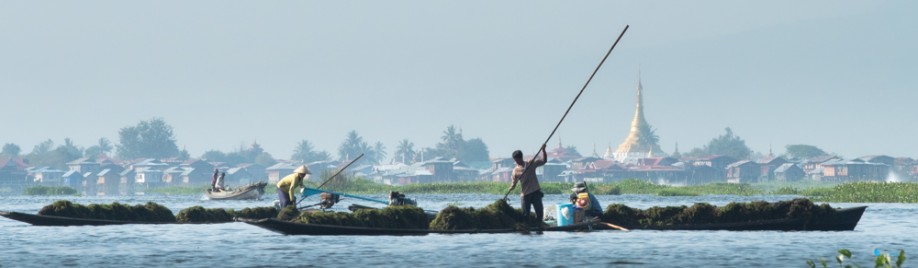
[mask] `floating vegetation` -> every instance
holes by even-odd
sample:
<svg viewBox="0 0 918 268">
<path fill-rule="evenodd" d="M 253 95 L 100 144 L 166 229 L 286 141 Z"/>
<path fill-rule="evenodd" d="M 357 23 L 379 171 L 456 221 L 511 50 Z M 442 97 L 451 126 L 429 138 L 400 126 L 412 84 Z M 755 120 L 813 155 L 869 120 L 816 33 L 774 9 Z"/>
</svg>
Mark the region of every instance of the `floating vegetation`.
<svg viewBox="0 0 918 268">
<path fill-rule="evenodd" d="M 142 205 L 138 204 L 133 206 L 121 204 L 117 202 L 110 204 L 91 204 L 87 206 L 76 204 L 66 200 L 60 200 L 44 207 L 39 211 L 38 215 L 69 217 L 77 218 L 121 221 L 159 223 L 169 223 L 176 222 L 176 218 L 169 209 L 161 205 L 151 202 Z"/>
<path fill-rule="evenodd" d="M 451 205 L 439 212 L 430 224 L 430 229 L 435 230 L 452 230 L 475 229 L 519 229 L 527 223 L 533 224 L 538 222 L 534 216 L 530 215 L 529 220 L 523 217 L 522 210 L 511 207 L 505 200 L 501 199 L 481 209 L 476 209 L 471 207 L 465 208 L 461 208 Z"/>
<path fill-rule="evenodd" d="M 890 253 L 885 251 L 881 253 L 879 250 L 875 249 L 874 254 L 875 255 L 874 262 L 875 267 L 879 267 L 898 268 L 902 266 L 906 260 L 905 250 L 900 250 L 898 256 L 894 258 Z M 853 258 L 854 254 L 848 249 L 841 249 L 837 251 L 838 254 L 835 259 L 839 267 L 862 267 L 853 262 Z M 829 267 L 827 260 L 821 257 L 818 259 L 819 267 L 825 268 Z M 815 268 L 817 267 L 817 261 L 812 259 L 807 259 L 806 262 L 808 267 Z M 869 267 L 868 265 L 863 267 Z"/>
<path fill-rule="evenodd" d="M 918 187 L 918 183 L 892 182 L 855 182 L 836 185 L 829 190 L 811 191 L 804 192 L 808 196 L 813 196 L 815 200 L 830 202 L 860 202 L 883 203 L 918 203 Z"/>
<path fill-rule="evenodd" d="M 777 189 L 771 192 L 771 194 L 776 195 L 799 195 L 801 191 L 796 188 L 786 186 Z"/>
<path fill-rule="evenodd" d="M 353 213 L 339 212 L 307 211 L 301 213 L 291 221 L 293 222 L 315 224 L 379 228 L 422 229 L 427 229 L 429 220 L 425 212 L 420 208 L 413 206 L 395 206 L 379 209 L 360 209 Z M 284 208 L 278 217 L 282 219 L 289 218 L 292 213 L 296 213 L 295 210 Z"/>
<path fill-rule="evenodd" d="M 29 187 L 23 190 L 23 194 L 28 195 L 75 195 L 77 192 L 77 190 L 73 188 L 65 186 L 32 186 L 34 187 Z"/>
<path fill-rule="evenodd" d="M 657 226 L 663 226 L 697 224 L 729 223 L 790 218 L 800 218 L 808 220 L 821 218 L 835 213 L 835 209 L 827 204 L 817 205 L 806 199 L 801 198 L 788 201 L 782 201 L 771 203 L 763 201 L 756 201 L 745 203 L 732 202 L 722 207 L 718 207 L 705 203 L 697 203 L 689 207 L 685 206 L 652 207 L 644 210 L 629 207 L 622 204 L 610 204 L 602 216 L 602 220 L 631 228 L 643 228 Z"/>
</svg>

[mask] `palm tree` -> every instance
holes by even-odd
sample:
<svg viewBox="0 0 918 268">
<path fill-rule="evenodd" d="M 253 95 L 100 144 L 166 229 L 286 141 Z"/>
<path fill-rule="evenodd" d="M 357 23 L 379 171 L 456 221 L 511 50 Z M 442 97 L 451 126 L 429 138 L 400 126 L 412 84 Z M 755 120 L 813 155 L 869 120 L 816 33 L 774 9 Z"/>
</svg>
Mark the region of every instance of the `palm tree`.
<svg viewBox="0 0 918 268">
<path fill-rule="evenodd" d="M 111 143 L 108 139 L 103 137 L 99 139 L 98 143 L 99 151 L 106 154 L 110 153 L 114 149 Z"/>
<path fill-rule="evenodd" d="M 301 161 L 305 163 L 328 160 L 330 158 L 327 152 L 323 151 L 319 152 L 314 151 L 312 144 L 307 140 L 302 140 L 294 150 L 294 154 L 291 156 L 291 160 Z"/>
<path fill-rule="evenodd" d="M 348 133 L 346 138 L 339 148 L 339 160 L 346 161 L 355 158 L 358 154 L 364 153 L 371 152 L 372 148 L 359 136 L 355 130 L 353 130 Z M 368 159 L 372 162 L 377 159 Z"/>
<path fill-rule="evenodd" d="M 294 151 L 293 155 L 291 156 L 291 160 L 306 162 L 310 158 L 313 153 L 313 147 L 308 140 L 301 140 L 298 144 Z"/>
<path fill-rule="evenodd" d="M 407 164 L 414 159 L 416 153 L 413 148 L 414 144 L 407 139 L 402 139 L 399 143 L 396 148 L 395 157 L 400 158 L 401 162 Z"/>
<path fill-rule="evenodd" d="M 386 159 L 387 155 L 385 146 L 381 142 L 377 142 L 372 150 L 372 151 L 375 161 L 377 164 L 381 162 Z"/>
<path fill-rule="evenodd" d="M 443 136 L 441 136 L 441 142 L 438 147 L 443 151 L 444 155 L 448 158 L 454 158 L 458 157 L 463 141 L 461 130 L 457 132 L 455 127 L 451 125 L 443 132 Z"/>
</svg>

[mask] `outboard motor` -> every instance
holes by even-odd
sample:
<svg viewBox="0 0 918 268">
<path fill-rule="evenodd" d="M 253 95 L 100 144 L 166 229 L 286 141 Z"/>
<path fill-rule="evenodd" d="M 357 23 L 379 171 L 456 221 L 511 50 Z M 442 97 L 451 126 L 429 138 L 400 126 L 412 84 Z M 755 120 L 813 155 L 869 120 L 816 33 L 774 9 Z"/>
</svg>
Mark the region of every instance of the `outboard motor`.
<svg viewBox="0 0 918 268">
<path fill-rule="evenodd" d="M 415 200 L 409 199 L 405 197 L 405 195 L 400 193 L 396 191 L 391 191 L 393 192 L 390 192 L 389 202 L 389 206 L 399 206 L 410 205 L 415 206 L 417 205 Z"/>
<path fill-rule="evenodd" d="M 326 192 L 323 192 L 320 196 L 321 201 L 319 205 L 321 209 L 328 209 L 330 208 L 337 203 L 340 202 L 340 195 Z"/>
</svg>

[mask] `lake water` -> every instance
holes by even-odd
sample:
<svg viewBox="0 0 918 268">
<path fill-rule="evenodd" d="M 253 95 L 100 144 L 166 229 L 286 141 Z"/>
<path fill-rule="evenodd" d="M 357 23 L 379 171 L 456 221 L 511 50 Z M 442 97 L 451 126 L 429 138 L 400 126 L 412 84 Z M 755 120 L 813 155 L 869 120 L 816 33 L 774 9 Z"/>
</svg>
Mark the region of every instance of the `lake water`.
<svg viewBox="0 0 918 268">
<path fill-rule="evenodd" d="M 855 263 L 872 268 L 873 250 L 877 248 L 895 253 L 905 248 L 907 255 L 918 256 L 918 204 L 875 204 L 831 203 L 833 207 L 869 206 L 855 230 L 844 232 L 789 232 L 767 231 L 741 232 L 715 231 L 604 231 L 588 233 L 551 232 L 539 235 L 507 234 L 484 234 L 360 237 L 330 236 L 286 236 L 242 223 L 198 225 L 133 225 L 86 227 L 38 227 L 0 217 L 0 267 L 358 267 L 584 267 L 607 266 L 632 267 L 806 267 L 805 260 L 825 257 L 833 265 L 837 249 L 846 248 L 853 251 Z M 156 196 L 125 197 L 50 197 L 0 196 L 0 210 L 35 213 L 42 207 L 59 199 L 67 199 L 83 204 L 116 202 L 135 204 L 151 201 L 167 206 L 175 213 L 184 208 L 196 205 L 215 208 L 240 208 L 272 205 L 273 195 L 262 201 L 203 201 L 200 196 Z M 600 196 L 603 206 L 619 202 L 638 209 L 653 206 L 691 205 L 696 202 L 706 202 L 716 205 L 757 200 L 774 201 L 791 199 L 795 196 L 728 196 L 664 197 L 644 195 Z M 438 210 L 450 204 L 482 207 L 502 197 L 497 195 L 450 194 L 446 195 L 414 195 L 422 208 Z M 565 203 L 567 195 L 546 195 L 545 204 Z M 906 262 L 907 267 L 918 267 L 918 260 L 912 259 Z M 518 196 L 510 202 L 518 207 Z M 381 195 L 368 195 L 373 198 L 386 199 Z M 346 207 L 348 199 L 337 206 Z"/>
</svg>

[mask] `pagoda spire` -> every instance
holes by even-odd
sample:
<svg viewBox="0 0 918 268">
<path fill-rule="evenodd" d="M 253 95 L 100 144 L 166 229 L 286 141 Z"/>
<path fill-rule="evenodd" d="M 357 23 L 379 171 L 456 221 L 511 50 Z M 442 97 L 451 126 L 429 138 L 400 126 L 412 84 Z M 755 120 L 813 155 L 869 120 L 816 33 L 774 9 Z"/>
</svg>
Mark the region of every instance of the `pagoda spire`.
<svg viewBox="0 0 918 268">
<path fill-rule="evenodd" d="M 656 139 L 652 137 L 653 133 L 650 126 L 647 122 L 644 115 L 642 91 L 643 91 L 642 82 L 639 75 L 637 90 L 635 111 L 629 134 L 625 140 L 620 144 L 615 152 L 615 158 L 620 162 L 632 162 L 638 158 L 644 157 L 649 154 L 658 153 L 662 154 L 662 151 L 657 143 Z"/>
</svg>

